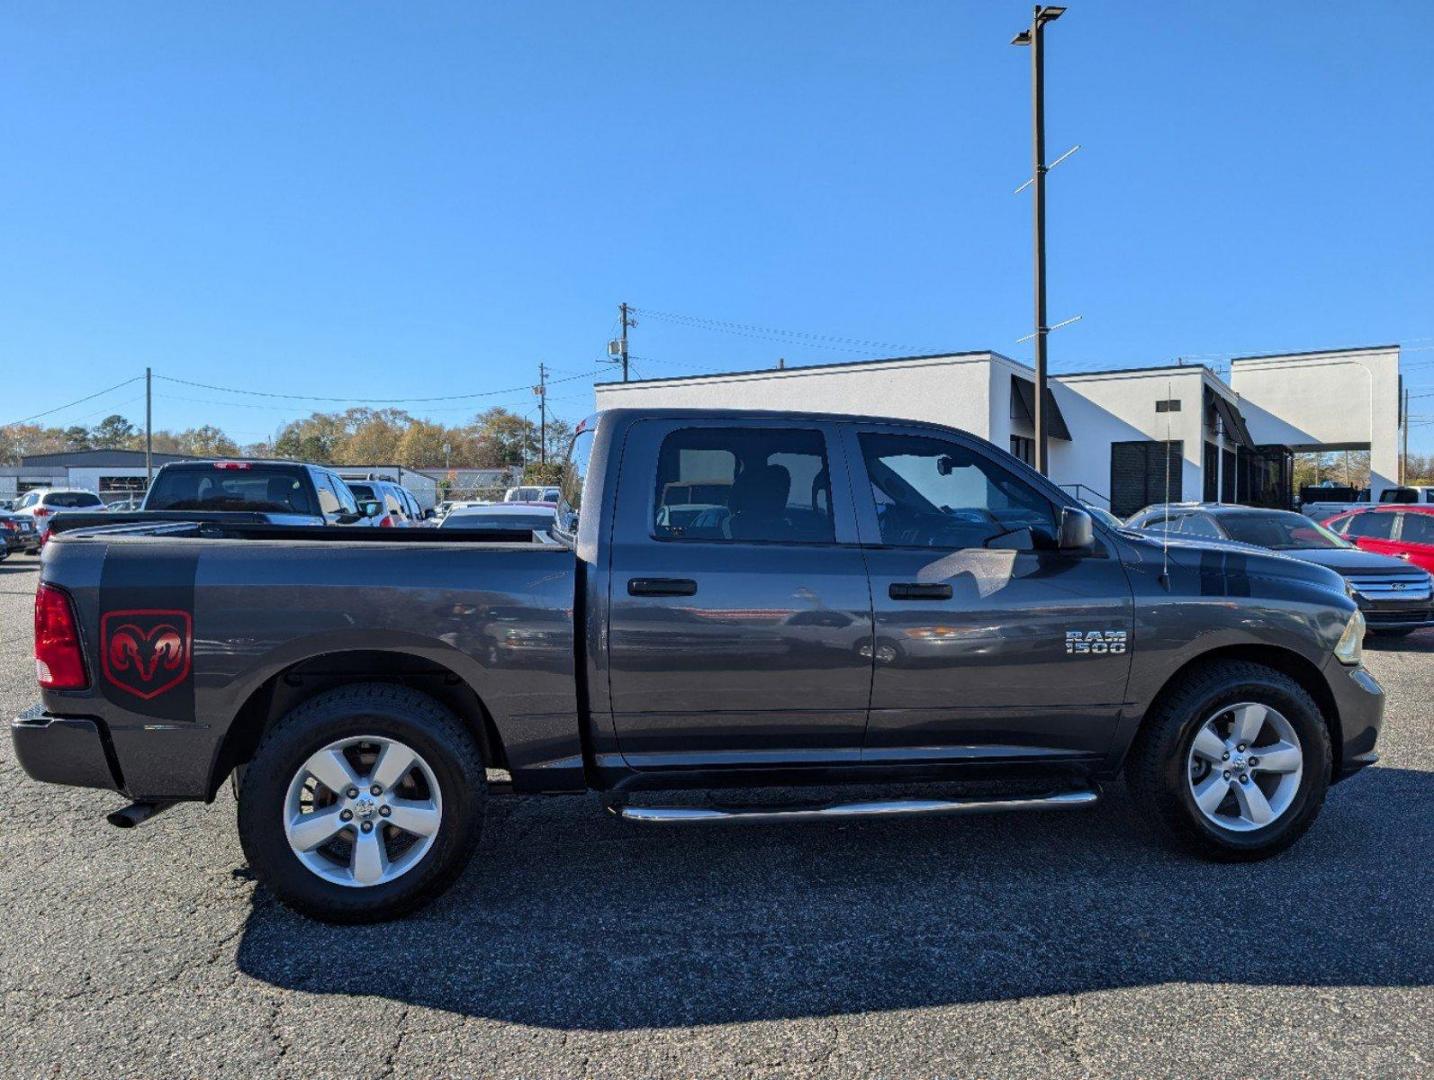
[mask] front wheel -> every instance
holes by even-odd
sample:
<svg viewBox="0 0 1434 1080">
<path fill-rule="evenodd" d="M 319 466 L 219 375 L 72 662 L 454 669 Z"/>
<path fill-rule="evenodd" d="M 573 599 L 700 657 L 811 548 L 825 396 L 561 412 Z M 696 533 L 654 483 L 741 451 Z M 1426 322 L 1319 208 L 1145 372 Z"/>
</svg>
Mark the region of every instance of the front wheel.
<svg viewBox="0 0 1434 1080">
<path fill-rule="evenodd" d="M 241 845 L 259 880 L 286 904 L 314 918 L 332 922 L 369 922 L 398 916 L 439 895 L 461 872 L 478 840 L 486 791 L 485 773 L 478 745 L 463 723 L 434 699 L 403 686 L 373 683 L 338 688 L 312 698 L 281 719 L 264 736 L 238 787 L 238 820 Z"/>
<path fill-rule="evenodd" d="M 1314 701 L 1296 681 L 1281 672 L 1254 663 L 1227 661 L 1209 664 L 1190 674 L 1152 710 L 1145 720 L 1126 764 L 1127 781 L 1139 809 L 1165 838 L 1212 859 L 1256 860 L 1278 853 L 1300 837 L 1319 813 L 1329 784 L 1332 757 L 1328 730 Z"/>
</svg>

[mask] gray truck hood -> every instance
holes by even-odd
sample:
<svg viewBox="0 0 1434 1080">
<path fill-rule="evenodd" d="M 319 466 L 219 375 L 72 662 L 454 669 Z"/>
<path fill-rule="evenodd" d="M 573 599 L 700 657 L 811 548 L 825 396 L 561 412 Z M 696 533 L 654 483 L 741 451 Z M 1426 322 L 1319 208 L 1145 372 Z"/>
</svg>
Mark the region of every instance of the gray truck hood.
<svg viewBox="0 0 1434 1080">
<path fill-rule="evenodd" d="M 1221 539 L 1172 536 L 1165 542 L 1159 534 L 1129 529 L 1121 531 L 1121 536 L 1138 548 L 1143 562 L 1162 560 L 1168 556 L 1170 563 L 1198 569 L 1213 552 L 1227 559 L 1238 556 L 1240 560 L 1240 570 L 1247 574 L 1301 581 L 1344 593 L 1345 585 L 1339 572 L 1305 559 L 1262 547 Z M 1408 565 L 1398 560 L 1387 559 L 1406 570 Z"/>
</svg>

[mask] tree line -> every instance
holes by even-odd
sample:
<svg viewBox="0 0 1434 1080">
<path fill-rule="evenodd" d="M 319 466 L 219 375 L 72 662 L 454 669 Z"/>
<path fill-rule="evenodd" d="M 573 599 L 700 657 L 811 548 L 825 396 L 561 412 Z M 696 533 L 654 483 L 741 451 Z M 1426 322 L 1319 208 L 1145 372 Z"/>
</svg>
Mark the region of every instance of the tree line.
<svg viewBox="0 0 1434 1080">
<path fill-rule="evenodd" d="M 208 457 L 280 457 L 336 466 L 393 464 L 414 468 L 493 468 L 524 465 L 532 479 L 544 479 L 565 458 L 573 427 L 569 422 L 551 417 L 543 433 L 538 423 L 497 406 L 479 413 L 466 423 L 447 426 L 416 417 L 398 408 L 353 408 L 340 412 L 318 412 L 286 423 L 271 440 L 243 445 L 213 425 L 152 433 L 153 451 Z M 93 449 L 145 449 L 145 432 L 121 414 L 112 414 L 92 426 L 48 427 L 32 424 L 12 424 L 0 429 L 0 454 L 6 464 L 15 465 L 26 455 Z M 545 471 L 539 464 L 545 456 L 550 466 Z"/>
</svg>

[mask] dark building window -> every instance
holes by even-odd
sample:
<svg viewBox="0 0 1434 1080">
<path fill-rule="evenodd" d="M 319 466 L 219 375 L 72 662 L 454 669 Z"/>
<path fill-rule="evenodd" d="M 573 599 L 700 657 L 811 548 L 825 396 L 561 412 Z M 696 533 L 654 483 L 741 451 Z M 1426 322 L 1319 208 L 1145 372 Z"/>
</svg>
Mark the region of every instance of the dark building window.
<svg viewBox="0 0 1434 1080">
<path fill-rule="evenodd" d="M 1183 440 L 1174 440 L 1169 442 L 1147 441 L 1112 442 L 1111 447 L 1111 469 L 1110 510 L 1119 517 L 1125 518 L 1150 505 L 1163 502 L 1177 502 L 1183 500 Z"/>
<path fill-rule="evenodd" d="M 1178 399 L 1164 399 L 1156 401 L 1156 412 L 1161 413 L 1176 412 L 1181 411 L 1181 401 Z"/>
<path fill-rule="evenodd" d="M 1013 455 L 1025 463 L 1034 466 L 1034 438 L 1012 435 L 1010 439 L 1010 450 Z"/>
</svg>

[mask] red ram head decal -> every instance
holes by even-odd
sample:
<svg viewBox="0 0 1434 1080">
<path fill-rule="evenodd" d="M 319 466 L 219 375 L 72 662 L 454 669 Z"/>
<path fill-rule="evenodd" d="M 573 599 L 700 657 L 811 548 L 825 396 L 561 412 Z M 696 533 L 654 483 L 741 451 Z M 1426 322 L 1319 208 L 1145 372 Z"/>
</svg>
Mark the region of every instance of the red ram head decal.
<svg viewBox="0 0 1434 1080">
<path fill-rule="evenodd" d="M 112 686 L 145 700 L 153 699 L 180 684 L 188 676 L 191 664 L 192 622 L 189 612 L 170 610 L 126 610 L 107 612 L 101 620 L 101 657 L 104 676 Z"/>
</svg>

